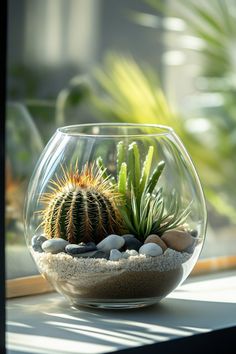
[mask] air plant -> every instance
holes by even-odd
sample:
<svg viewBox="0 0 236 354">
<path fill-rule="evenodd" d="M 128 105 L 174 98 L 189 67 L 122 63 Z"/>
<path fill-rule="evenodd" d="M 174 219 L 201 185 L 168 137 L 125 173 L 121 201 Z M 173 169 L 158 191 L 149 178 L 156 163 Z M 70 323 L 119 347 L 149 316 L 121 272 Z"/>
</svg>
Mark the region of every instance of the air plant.
<svg viewBox="0 0 236 354">
<path fill-rule="evenodd" d="M 153 233 L 161 236 L 166 231 L 177 227 L 183 224 L 190 212 L 191 203 L 182 210 L 180 200 L 175 190 L 172 191 L 171 199 L 170 203 L 166 203 L 166 199 L 164 196 L 163 188 L 158 187 L 158 182 L 161 176 L 165 166 L 165 162 L 161 160 L 151 174 L 154 147 L 150 145 L 144 163 L 141 165 L 140 155 L 137 143 L 133 142 L 126 148 L 122 140 L 117 146 L 117 179 L 110 178 L 101 158 L 97 158 L 97 164 L 103 172 L 103 177 L 106 181 L 110 180 L 110 184 L 116 187 L 117 192 L 122 196 L 124 202 L 119 208 L 128 232 L 132 233 L 143 242 L 148 235 Z"/>
<path fill-rule="evenodd" d="M 51 192 L 43 194 L 41 201 L 47 206 L 40 212 L 43 220 L 40 226 L 43 226 L 45 234 L 49 238 L 61 237 L 67 240 L 71 243 L 90 242 L 98 243 L 109 234 L 114 233 L 119 233 L 122 227 L 122 223 L 118 209 L 121 201 L 117 192 L 108 179 L 102 177 L 103 170 L 87 163 L 79 173 L 77 163 L 74 169 L 70 168 L 67 172 L 62 167 L 63 173 L 63 177 L 52 180 L 50 186 Z"/>
</svg>

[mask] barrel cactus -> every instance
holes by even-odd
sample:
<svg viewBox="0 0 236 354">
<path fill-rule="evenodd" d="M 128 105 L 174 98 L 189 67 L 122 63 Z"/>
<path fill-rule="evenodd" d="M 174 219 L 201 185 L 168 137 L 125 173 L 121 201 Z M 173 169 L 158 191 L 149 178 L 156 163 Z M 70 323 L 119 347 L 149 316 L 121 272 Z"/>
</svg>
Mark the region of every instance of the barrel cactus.
<svg viewBox="0 0 236 354">
<path fill-rule="evenodd" d="M 40 201 L 46 206 L 41 212 L 42 218 L 42 225 L 45 233 L 48 238 L 54 238 L 58 237 L 63 238 L 71 243 L 90 242 L 95 242 L 96 244 L 109 234 L 121 232 L 122 224 L 118 208 L 121 201 L 118 194 L 108 179 L 102 177 L 104 171 L 94 166 L 86 164 L 80 174 L 77 167 L 68 171 L 63 170 L 63 178 L 51 181 L 51 192 L 44 194 Z"/>
</svg>

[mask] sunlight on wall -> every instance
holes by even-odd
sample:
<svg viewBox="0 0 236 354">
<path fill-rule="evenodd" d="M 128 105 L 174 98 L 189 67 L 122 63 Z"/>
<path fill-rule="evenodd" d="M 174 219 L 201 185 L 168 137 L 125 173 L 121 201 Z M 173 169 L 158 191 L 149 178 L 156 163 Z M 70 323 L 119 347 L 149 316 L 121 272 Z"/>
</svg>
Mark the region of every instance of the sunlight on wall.
<svg viewBox="0 0 236 354">
<path fill-rule="evenodd" d="M 70 0 L 70 2 L 59 0 L 27 0 L 26 7 L 24 29 L 24 43 L 22 43 L 24 50 L 24 62 L 31 66 L 42 66 L 53 67 L 60 66 L 66 63 L 70 63 L 76 66 L 80 63 L 85 66 L 92 61 L 96 52 L 96 46 L 98 33 L 97 26 L 98 19 L 97 12 L 99 8 L 99 1 L 89 0 L 85 1 L 81 0 Z"/>
</svg>

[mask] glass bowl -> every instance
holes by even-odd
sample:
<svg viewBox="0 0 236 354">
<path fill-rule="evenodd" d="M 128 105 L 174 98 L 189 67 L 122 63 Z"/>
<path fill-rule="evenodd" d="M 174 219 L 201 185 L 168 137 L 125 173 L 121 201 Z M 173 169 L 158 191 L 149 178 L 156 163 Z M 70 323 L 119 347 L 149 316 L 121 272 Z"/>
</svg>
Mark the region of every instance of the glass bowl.
<svg viewBox="0 0 236 354">
<path fill-rule="evenodd" d="M 155 304 L 165 297 L 187 278 L 197 260 L 202 248 L 206 230 L 206 207 L 200 182 L 192 162 L 182 143 L 173 130 L 168 127 L 156 125 L 122 124 L 88 124 L 63 127 L 57 130 L 45 148 L 38 162 L 29 184 L 25 207 L 25 226 L 26 242 L 39 270 L 58 292 L 65 296 L 74 306 L 85 306 L 105 308 L 132 308 Z"/>
</svg>

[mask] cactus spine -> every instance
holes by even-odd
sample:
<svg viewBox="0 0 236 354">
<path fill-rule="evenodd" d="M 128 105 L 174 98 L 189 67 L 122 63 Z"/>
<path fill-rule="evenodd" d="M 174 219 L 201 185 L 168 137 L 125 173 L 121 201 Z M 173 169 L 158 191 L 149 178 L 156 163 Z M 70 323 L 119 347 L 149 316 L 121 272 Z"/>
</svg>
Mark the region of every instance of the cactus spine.
<svg viewBox="0 0 236 354">
<path fill-rule="evenodd" d="M 62 237 L 72 243 L 88 242 L 92 241 L 96 243 L 100 242 L 103 238 L 112 233 L 118 233 L 121 229 L 121 222 L 120 215 L 118 211 L 117 204 L 119 205 L 119 196 L 115 191 L 108 179 L 102 179 L 102 172 L 99 168 L 95 171 L 94 165 L 90 166 L 87 163 L 79 174 L 77 167 L 72 171 L 67 172 L 63 170 L 64 174 L 63 178 L 52 181 L 51 188 L 52 192 L 43 195 L 42 202 L 47 205 L 42 211 L 42 215 L 43 219 L 42 224 L 45 233 L 48 238 Z"/>
</svg>

